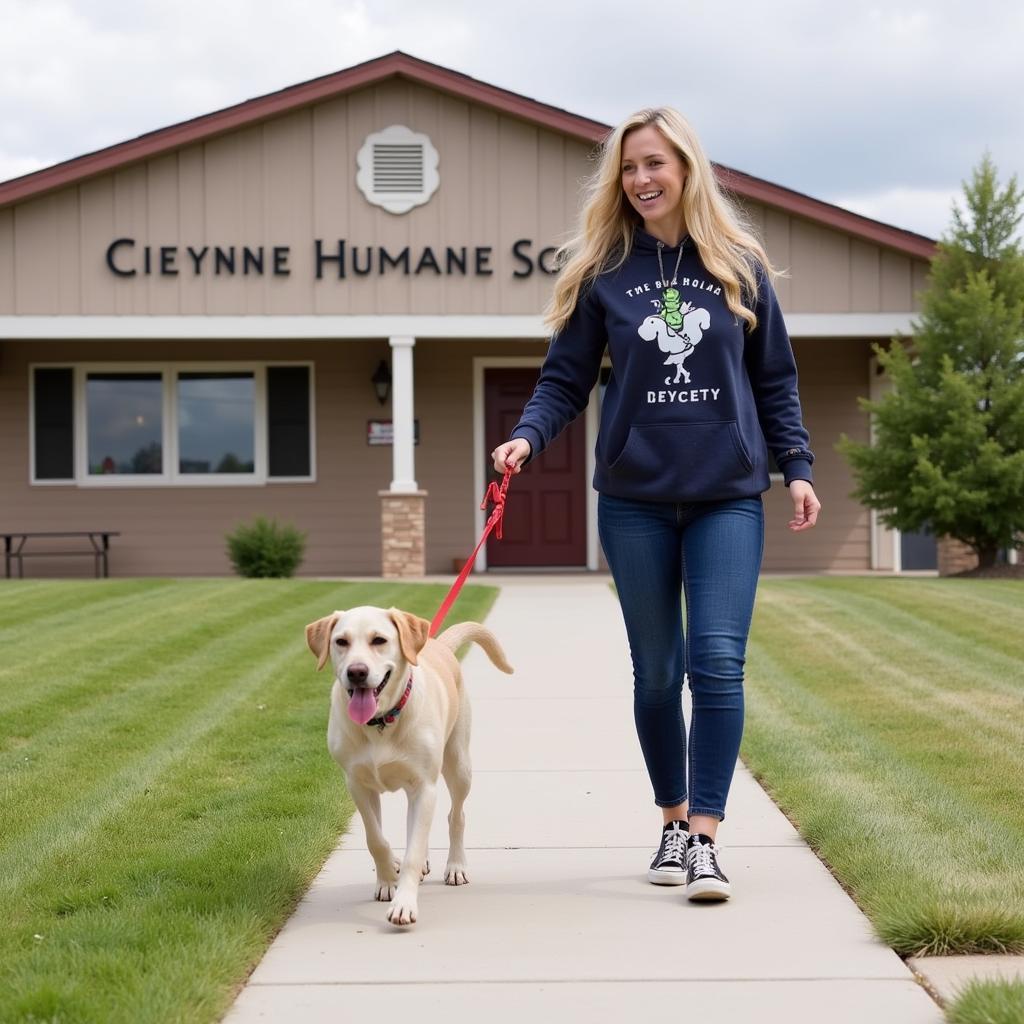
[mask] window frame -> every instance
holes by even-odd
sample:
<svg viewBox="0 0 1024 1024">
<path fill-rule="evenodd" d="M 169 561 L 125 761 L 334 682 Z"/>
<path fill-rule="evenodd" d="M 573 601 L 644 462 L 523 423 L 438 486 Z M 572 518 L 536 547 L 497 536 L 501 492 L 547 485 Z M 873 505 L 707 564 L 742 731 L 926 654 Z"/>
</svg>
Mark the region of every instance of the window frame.
<svg viewBox="0 0 1024 1024">
<path fill-rule="evenodd" d="M 315 365 L 311 360 L 215 361 L 189 360 L 185 361 L 34 362 L 29 365 L 29 465 L 31 486 L 75 486 L 83 488 L 189 487 L 246 487 L 316 482 Z M 162 381 L 162 443 L 163 472 L 159 474 L 89 474 L 86 387 L 88 373 L 160 373 Z M 178 374 L 183 373 L 252 373 L 254 381 L 254 471 L 250 473 L 183 473 L 179 471 Z M 300 365 L 309 370 L 309 433 L 310 473 L 306 476 L 269 476 L 268 455 L 267 368 Z M 73 386 L 74 478 L 38 479 L 36 475 L 35 400 L 35 370 L 60 368 L 73 370 Z"/>
</svg>

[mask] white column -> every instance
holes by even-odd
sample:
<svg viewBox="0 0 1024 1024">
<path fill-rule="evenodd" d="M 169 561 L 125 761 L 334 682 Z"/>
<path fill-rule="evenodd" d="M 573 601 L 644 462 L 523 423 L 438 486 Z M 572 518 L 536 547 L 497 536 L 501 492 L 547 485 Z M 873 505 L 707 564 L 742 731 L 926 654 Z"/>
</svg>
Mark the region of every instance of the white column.
<svg viewBox="0 0 1024 1024">
<path fill-rule="evenodd" d="M 392 393 L 393 449 L 393 477 L 390 486 L 391 493 L 414 493 L 418 491 L 414 466 L 414 395 L 413 350 L 416 338 L 409 336 L 393 336 L 388 340 L 392 350 Z"/>
</svg>

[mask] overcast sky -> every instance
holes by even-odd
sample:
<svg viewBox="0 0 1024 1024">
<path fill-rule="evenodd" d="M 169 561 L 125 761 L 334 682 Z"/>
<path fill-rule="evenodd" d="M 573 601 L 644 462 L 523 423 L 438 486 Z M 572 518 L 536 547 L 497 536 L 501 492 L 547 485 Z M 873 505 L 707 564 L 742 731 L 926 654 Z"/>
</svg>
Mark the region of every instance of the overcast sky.
<svg viewBox="0 0 1024 1024">
<path fill-rule="evenodd" d="M 950 224 L 951 203 L 987 147 L 1003 179 L 1024 170 L 1024 4 L 1017 0 L 896 0 L 875 4 L 806 0 L 675 0 L 661 3 L 445 0 L 0 0 L 0 181 L 398 50 L 590 118 L 613 124 L 640 106 L 676 105 L 694 123 L 712 160 L 904 228 L 937 238 Z"/>
</svg>

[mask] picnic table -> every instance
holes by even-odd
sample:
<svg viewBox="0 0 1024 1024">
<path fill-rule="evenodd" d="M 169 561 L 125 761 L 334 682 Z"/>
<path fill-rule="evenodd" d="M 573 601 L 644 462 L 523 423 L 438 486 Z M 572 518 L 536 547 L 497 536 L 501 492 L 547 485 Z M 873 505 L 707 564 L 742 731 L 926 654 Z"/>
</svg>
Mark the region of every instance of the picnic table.
<svg viewBox="0 0 1024 1024">
<path fill-rule="evenodd" d="M 23 559 L 27 557 L 72 557 L 82 555 L 92 556 L 95 561 L 95 574 L 97 578 L 108 577 L 108 562 L 109 538 L 121 535 L 118 531 L 98 530 L 86 531 L 32 531 L 0 533 L 4 541 L 5 574 L 8 579 L 12 577 L 12 566 L 16 563 L 18 570 L 18 578 L 24 578 Z M 86 548 L 55 550 L 25 550 L 26 543 L 39 538 L 88 538 L 91 546 Z"/>
</svg>

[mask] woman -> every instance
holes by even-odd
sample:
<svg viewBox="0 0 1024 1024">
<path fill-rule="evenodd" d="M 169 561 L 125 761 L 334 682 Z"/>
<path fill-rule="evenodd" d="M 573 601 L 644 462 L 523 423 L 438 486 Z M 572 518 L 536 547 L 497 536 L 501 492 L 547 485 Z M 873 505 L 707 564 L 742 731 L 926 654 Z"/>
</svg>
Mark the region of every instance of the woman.
<svg viewBox="0 0 1024 1024">
<path fill-rule="evenodd" d="M 578 234 L 561 250 L 562 268 L 546 317 L 554 336 L 537 385 L 509 439 L 491 453 L 498 473 L 537 457 L 586 406 L 607 349 L 612 368 L 601 411 L 594 484 L 599 493 L 599 532 L 625 621 L 634 671 L 634 718 L 664 830 L 647 875 L 654 884 L 685 885 L 688 899 L 727 900 L 731 892 L 715 841 L 737 758 L 743 725 L 743 664 L 763 546 L 762 492 L 769 488 L 768 451 L 783 475 L 795 509 L 788 528 L 799 532 L 815 526 L 820 506 L 813 489 L 808 435 L 802 424 L 795 363 L 772 283 L 775 273 L 763 249 L 722 193 L 695 133 L 676 110 L 640 110 L 609 134 L 585 197 Z M 681 700 L 684 671 L 692 692 L 692 720 L 687 743 Z M 681 592 L 685 592 L 686 624 L 682 626 Z"/>
</svg>

